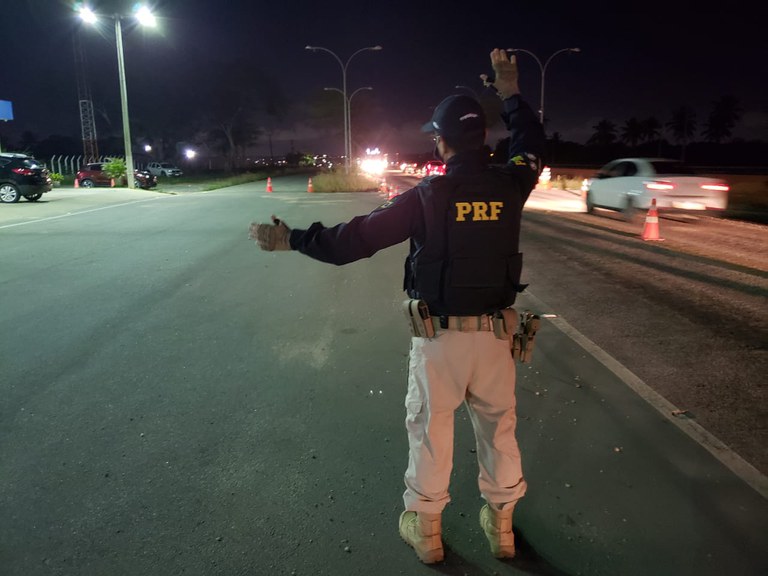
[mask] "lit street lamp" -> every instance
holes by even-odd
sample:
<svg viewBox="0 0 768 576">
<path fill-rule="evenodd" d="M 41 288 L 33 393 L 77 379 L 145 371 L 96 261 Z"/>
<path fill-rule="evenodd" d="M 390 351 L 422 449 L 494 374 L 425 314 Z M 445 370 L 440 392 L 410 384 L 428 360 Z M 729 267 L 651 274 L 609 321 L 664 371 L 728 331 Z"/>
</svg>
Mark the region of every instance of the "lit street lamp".
<svg viewBox="0 0 768 576">
<path fill-rule="evenodd" d="M 546 68 L 554 57 L 559 54 L 565 52 L 570 52 L 579 53 L 581 50 L 577 47 L 573 48 L 564 48 L 553 53 L 546 61 L 543 65 L 540 59 L 532 52 L 526 49 L 512 48 L 506 50 L 509 52 L 523 52 L 533 57 L 539 65 L 541 73 L 540 105 L 539 110 L 540 121 L 544 126 L 544 92 Z"/>
<path fill-rule="evenodd" d="M 304 49 L 314 51 L 323 51 L 328 53 L 336 59 L 342 70 L 342 87 L 341 92 L 343 96 L 344 114 L 344 142 L 345 164 L 345 169 L 348 174 L 350 165 L 351 141 L 349 127 L 350 118 L 349 113 L 349 100 L 347 97 L 347 81 L 346 79 L 347 69 L 354 56 L 364 51 L 378 51 L 383 49 L 380 45 L 369 47 L 365 47 L 358 50 L 349 57 L 345 63 L 332 51 L 324 47 L 312 46 L 307 45 Z"/>
<path fill-rule="evenodd" d="M 349 156 L 353 156 L 352 145 L 352 140 L 351 133 L 352 135 L 351 120 L 351 103 L 354 96 L 361 91 L 369 91 L 374 89 L 371 87 L 362 87 L 357 89 L 349 96 L 347 104 L 347 109 L 349 112 L 348 122 L 346 127 L 348 135 L 349 147 Z M 332 91 L 339 92 L 343 98 L 344 94 L 343 91 L 337 88 L 331 88 L 327 87 L 323 89 L 326 91 Z"/>
<path fill-rule="evenodd" d="M 123 47 L 121 21 L 124 17 L 118 13 L 111 16 L 115 23 L 115 31 L 118 63 L 123 129 L 126 164 L 126 172 L 127 184 L 129 188 L 135 188 L 134 170 L 129 121 Z M 134 15 L 139 23 L 144 26 L 155 27 L 156 23 L 155 17 L 146 6 L 139 6 L 134 10 Z M 98 16 L 87 7 L 81 6 L 78 10 L 82 20 L 89 24 L 95 24 Z"/>
</svg>

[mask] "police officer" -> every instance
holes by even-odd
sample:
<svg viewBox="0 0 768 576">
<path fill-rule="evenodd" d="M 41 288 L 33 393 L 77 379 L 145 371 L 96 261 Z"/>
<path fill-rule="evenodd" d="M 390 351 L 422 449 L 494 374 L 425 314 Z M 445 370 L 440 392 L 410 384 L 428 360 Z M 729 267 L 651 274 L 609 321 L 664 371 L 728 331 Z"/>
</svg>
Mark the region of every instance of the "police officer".
<svg viewBox="0 0 768 576">
<path fill-rule="evenodd" d="M 480 510 L 480 522 L 495 557 L 504 558 L 515 556 L 511 511 L 526 490 L 515 432 L 515 367 L 507 340 L 494 333 L 494 319 L 504 309 L 511 307 L 522 288 L 520 280 L 522 262 L 519 240 L 522 209 L 540 174 L 544 140 L 543 128 L 519 94 L 516 58 L 497 48 L 490 53 L 495 79 L 480 75 L 486 85 L 494 88 L 503 102 L 503 118 L 510 135 L 509 158 L 505 166 L 490 166 L 485 149 L 486 124 L 483 109 L 475 99 L 457 94 L 443 100 L 422 130 L 433 134 L 437 153 L 446 164 L 446 175 L 430 177 L 367 214 L 329 228 L 316 221 L 307 229 L 291 229 L 273 215 L 271 224 L 251 223 L 250 236 L 265 250 L 295 250 L 320 261 L 341 265 L 371 256 L 379 250 L 410 240 L 403 289 L 429 312 L 422 316 L 428 337 L 414 336 L 411 343 L 405 420 L 409 443 L 409 461 L 405 476 L 404 509 L 399 522 L 400 535 L 426 564 L 442 561 L 441 512 L 450 500 L 449 480 L 452 467 L 454 411 L 465 402 L 475 432 L 479 468 L 478 485 L 486 504 Z"/>
</svg>

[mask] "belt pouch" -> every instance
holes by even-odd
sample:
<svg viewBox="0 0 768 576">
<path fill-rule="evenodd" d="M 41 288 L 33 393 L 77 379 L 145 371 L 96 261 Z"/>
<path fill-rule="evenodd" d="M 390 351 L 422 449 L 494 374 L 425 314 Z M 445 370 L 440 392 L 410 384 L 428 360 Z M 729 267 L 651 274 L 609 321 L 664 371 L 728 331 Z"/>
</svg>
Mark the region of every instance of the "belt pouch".
<svg viewBox="0 0 768 576">
<path fill-rule="evenodd" d="M 517 311 L 513 308 L 505 308 L 497 313 L 501 318 L 503 325 L 503 329 L 504 337 L 508 340 L 512 357 L 516 360 L 520 358 L 521 344 L 518 333 L 519 329 L 520 319 Z M 497 338 L 500 337 L 495 324 L 494 326 Z"/>
<path fill-rule="evenodd" d="M 409 299 L 404 301 L 403 307 L 406 317 L 409 321 L 409 325 L 411 332 L 414 337 L 419 337 L 432 338 L 435 334 L 435 330 L 431 320 L 426 302 L 422 300 Z"/>
</svg>

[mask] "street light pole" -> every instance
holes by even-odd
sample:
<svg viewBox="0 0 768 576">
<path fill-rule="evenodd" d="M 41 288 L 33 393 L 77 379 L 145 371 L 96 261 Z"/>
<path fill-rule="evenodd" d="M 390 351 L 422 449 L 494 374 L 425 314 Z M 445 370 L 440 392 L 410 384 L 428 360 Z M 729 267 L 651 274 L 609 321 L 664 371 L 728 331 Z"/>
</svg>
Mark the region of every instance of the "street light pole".
<svg viewBox="0 0 768 576">
<path fill-rule="evenodd" d="M 362 87 L 357 89 L 351 94 L 347 100 L 346 109 L 348 110 L 349 114 L 348 120 L 346 124 L 346 128 L 348 136 L 349 148 L 349 155 L 352 156 L 352 137 L 351 114 L 351 108 L 352 100 L 355 95 L 361 91 L 369 91 L 374 89 L 371 87 Z M 339 92 L 344 98 L 344 92 L 337 88 L 327 87 L 323 89 L 326 91 L 332 91 Z"/>
<path fill-rule="evenodd" d="M 132 189 L 135 185 L 134 170 L 127 99 L 127 93 L 122 32 L 122 16 L 114 13 L 116 43 L 117 51 L 118 67 L 124 142 L 127 186 Z M 152 27 L 156 25 L 155 17 L 146 6 L 138 5 L 135 9 L 134 14 L 140 24 Z M 81 6 L 78 10 L 82 20 L 90 24 L 96 24 L 97 16 L 89 8 Z"/>
<path fill-rule="evenodd" d="M 349 143 L 350 154 L 351 156 L 353 152 L 352 147 L 352 136 L 351 113 L 351 105 L 353 97 L 357 94 L 362 91 L 370 91 L 374 88 L 368 86 L 356 89 L 349 97 L 348 108 L 349 119 L 348 120 L 348 129 L 347 127 Z"/>
<path fill-rule="evenodd" d="M 544 125 L 544 94 L 546 69 L 553 58 L 557 55 L 564 52 L 570 52 L 579 53 L 581 50 L 577 47 L 575 48 L 564 48 L 555 52 L 548 58 L 543 65 L 541 61 L 534 53 L 526 49 L 514 48 L 507 49 L 508 52 L 523 52 L 533 57 L 536 61 L 540 68 L 541 76 L 540 101 L 539 114 L 541 124 Z"/>
<path fill-rule="evenodd" d="M 127 92 L 125 75 L 121 20 L 121 16 L 114 15 L 117 52 L 122 114 L 123 130 L 126 164 L 127 187 L 130 188 L 135 188 L 133 160 L 127 99 Z"/>
<path fill-rule="evenodd" d="M 382 46 L 378 45 L 359 49 L 350 56 L 344 64 L 337 54 L 325 47 L 313 46 L 308 45 L 304 49 L 314 51 L 323 51 L 328 53 L 336 59 L 340 66 L 342 71 L 342 90 L 344 110 L 343 109 L 344 121 L 344 143 L 345 165 L 345 171 L 349 174 L 350 165 L 351 141 L 349 127 L 350 120 L 349 109 L 349 100 L 347 97 L 347 69 L 354 56 L 364 51 L 377 51 L 382 50 Z"/>
</svg>

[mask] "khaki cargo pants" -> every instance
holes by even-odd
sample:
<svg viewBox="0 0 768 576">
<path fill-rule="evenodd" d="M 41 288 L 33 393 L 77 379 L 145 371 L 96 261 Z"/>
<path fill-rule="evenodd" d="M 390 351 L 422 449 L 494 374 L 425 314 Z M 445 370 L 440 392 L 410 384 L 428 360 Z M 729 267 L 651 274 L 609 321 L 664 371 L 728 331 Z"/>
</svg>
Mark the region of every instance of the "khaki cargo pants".
<svg viewBox="0 0 768 576">
<path fill-rule="evenodd" d="M 462 402 L 466 403 L 475 434 L 479 469 L 478 484 L 481 495 L 495 509 L 510 507 L 525 494 L 526 489 L 516 435 L 515 367 L 507 340 L 497 339 L 492 331 L 462 331 L 439 329 L 434 338 L 412 337 L 409 364 L 406 425 L 409 443 L 409 462 L 405 477 L 406 489 L 403 496 L 405 509 L 419 512 L 440 513 L 450 500 L 449 483 L 453 462 L 454 428 L 454 413 Z"/>
</svg>

